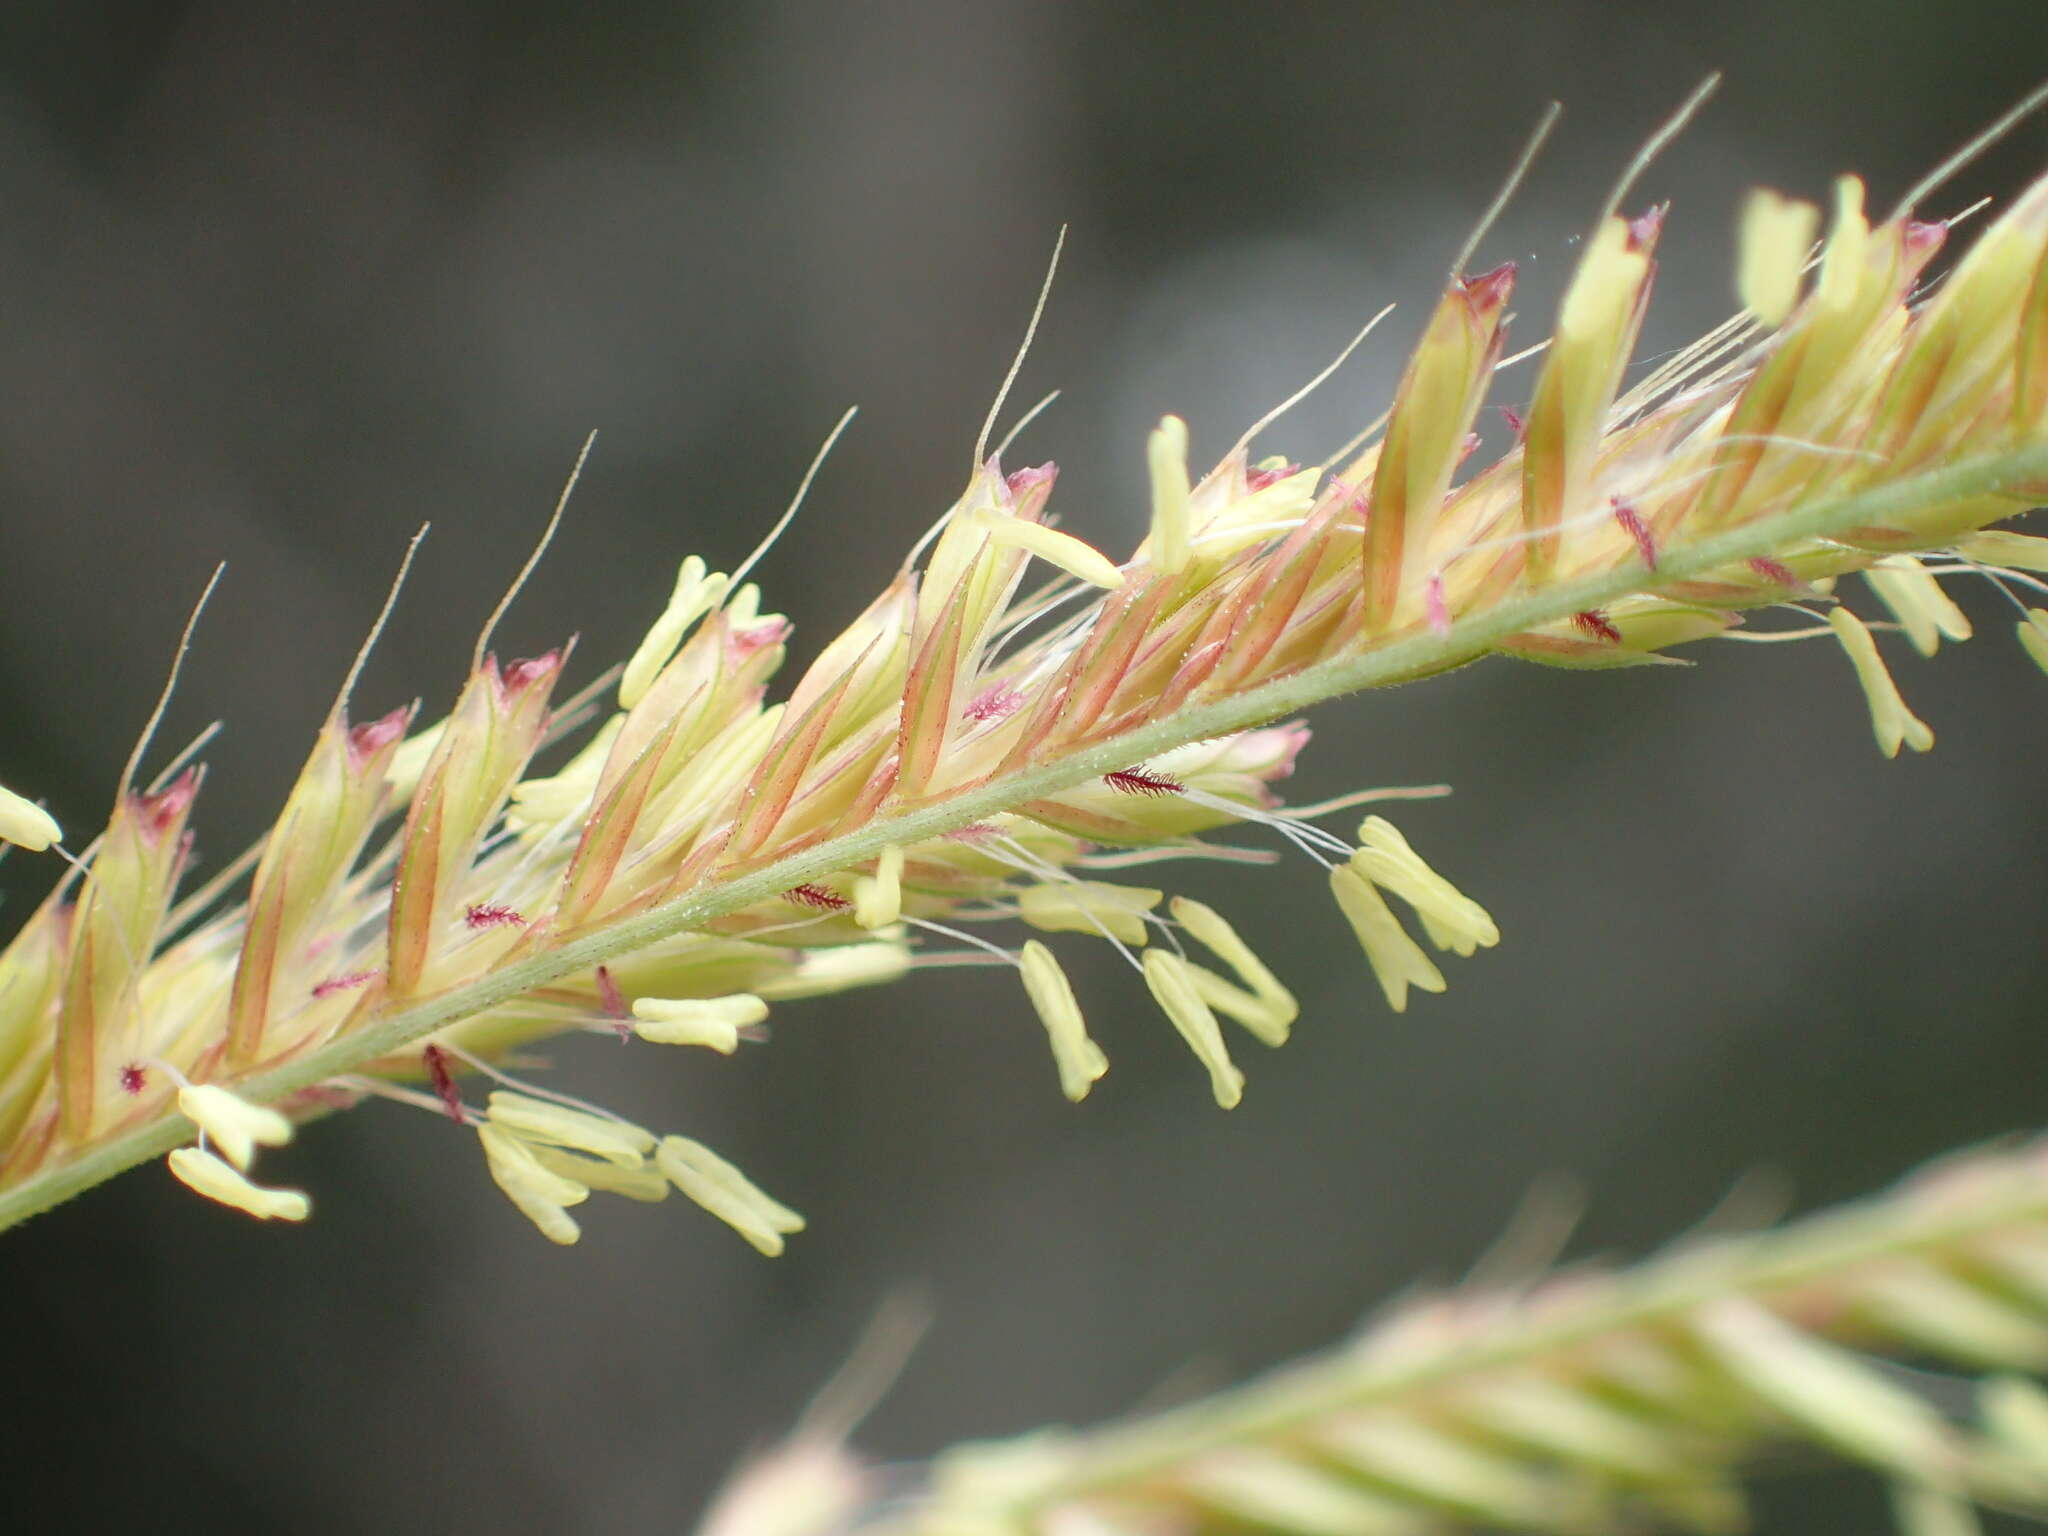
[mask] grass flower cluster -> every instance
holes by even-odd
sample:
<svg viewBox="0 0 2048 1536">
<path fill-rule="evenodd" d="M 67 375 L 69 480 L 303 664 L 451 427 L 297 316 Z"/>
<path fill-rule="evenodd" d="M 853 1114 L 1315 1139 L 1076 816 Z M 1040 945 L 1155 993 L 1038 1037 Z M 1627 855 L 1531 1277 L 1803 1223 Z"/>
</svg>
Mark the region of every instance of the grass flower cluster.
<svg viewBox="0 0 2048 1536">
<path fill-rule="evenodd" d="M 108 825 L 0 957 L 0 1221 L 12 1221 L 136 1158 L 201 1133 L 172 1167 L 198 1190 L 271 1217 L 307 1210 L 247 1181 L 247 1138 L 224 1132 L 225 1101 L 275 1104 L 283 1125 L 374 1093 L 421 1102 L 478 1131 L 494 1177 L 551 1238 L 575 1240 L 567 1209 L 598 1188 L 654 1198 L 675 1184 L 768 1248 L 794 1220 L 706 1150 L 686 1178 L 671 1143 L 541 1087 L 506 1082 L 517 1101 L 563 1100 L 545 1123 L 470 1104 L 463 1086 L 531 1039 L 582 1028 L 731 1053 L 782 1000 L 892 981 L 917 966 L 968 959 L 1012 966 L 1047 1032 L 1060 1085 L 1076 1099 L 1108 1068 L 1050 944 L 984 938 L 987 922 L 1102 940 L 1123 951 L 1228 1108 L 1244 1091 L 1225 1021 L 1267 1047 L 1285 1042 L 1296 1004 L 1220 913 L 1108 874 L 1177 857 L 1230 857 L 1213 833 L 1255 825 L 1318 861 L 1392 1008 L 1447 983 L 1436 957 L 1497 943 L 1494 922 L 1376 813 L 1346 839 L 1320 823 L 1346 803 L 1287 809 L 1278 792 L 1309 732 L 1277 721 L 1333 693 L 1418 679 L 1491 653 L 1579 669 L 1658 663 L 1673 646 L 1744 631 L 1746 614 L 1797 611 L 1843 645 L 1886 753 L 1933 743 L 1836 584 L 1859 573 L 1895 627 L 1924 652 L 1971 629 L 1943 582 L 1980 576 L 2014 597 L 2023 644 L 2048 650 L 2048 615 L 2017 598 L 2048 565 L 2048 540 L 1992 529 L 2048 486 L 2048 182 L 2019 197 L 1936 282 L 1927 277 L 1950 232 L 1902 213 L 1873 224 L 1858 180 L 1842 178 L 1818 260 L 1808 261 L 1818 210 L 1760 191 L 1743 219 L 1742 314 L 1622 389 L 1652 285 L 1665 210 L 1602 217 L 1570 282 L 1512 445 L 1474 470 L 1476 421 L 1504 352 L 1514 268 L 1450 278 L 1372 441 L 1327 467 L 1253 455 L 1251 432 L 1204 474 L 1190 470 L 1186 425 L 1168 416 L 1150 437 L 1151 533 L 1120 562 L 1052 522 L 1053 464 L 1010 471 L 980 449 L 968 487 L 868 609 L 771 703 L 790 626 L 743 577 L 684 561 L 670 600 L 619 674 L 560 700 L 567 650 L 504 664 L 479 640 L 469 680 L 445 716 L 422 729 L 412 706 L 356 721 L 345 684 L 274 827 L 256 850 L 180 900 L 203 768 L 178 762 L 144 786 L 132 762 Z M 58 834 L 45 813 L 10 793 L 0 833 L 30 849 Z M 582 745 L 551 774 L 531 773 L 537 751 L 580 730 Z"/>
<path fill-rule="evenodd" d="M 1972 631 L 1948 587 L 1976 578 L 2013 601 L 2019 642 L 2048 671 L 2048 540 L 1993 526 L 2048 494 L 2048 181 L 2029 189 L 1969 240 L 1905 207 L 1877 221 L 1848 176 L 1828 212 L 1758 191 L 1741 220 L 1740 315 L 1630 381 L 1667 210 L 1605 211 L 1586 243 L 1503 450 L 1474 434 L 1506 354 L 1515 268 L 1450 275 L 1384 417 L 1326 464 L 1254 454 L 1269 417 L 1201 472 L 1177 416 L 1151 432 L 1149 536 L 1119 559 L 1054 519 L 1055 465 L 1010 469 L 981 442 L 967 486 L 871 604 L 783 694 L 770 693 L 792 628 L 751 582 L 691 557 L 633 656 L 564 697 L 569 648 L 504 662 L 483 638 L 446 714 L 355 714 L 351 670 L 271 831 L 203 887 L 182 892 L 205 770 L 182 756 L 145 782 L 139 744 L 106 825 L 0 956 L 0 1227 L 157 1154 L 195 1191 L 263 1218 L 304 1219 L 310 1197 L 254 1181 L 254 1157 L 304 1120 L 373 1096 L 413 1103 L 462 1127 L 507 1198 L 555 1243 L 578 1240 L 573 1209 L 596 1192 L 655 1202 L 677 1191 L 772 1255 L 804 1221 L 706 1145 L 640 1126 L 505 1070 L 518 1047 L 574 1030 L 729 1055 L 760 1035 L 778 1005 L 960 962 L 1007 968 L 1050 1044 L 1048 1082 L 1077 1100 L 1110 1068 L 1058 958 L 1069 944 L 1107 942 L 1126 958 L 1226 1109 L 1246 1092 L 1245 1046 L 1280 1047 L 1297 1021 L 1296 1000 L 1220 911 L 1135 880 L 1175 858 L 1263 858 L 1218 834 L 1273 838 L 1315 862 L 1392 1010 L 1446 986 L 1445 961 L 1500 942 L 1494 920 L 1381 813 L 1334 832 L 1329 818 L 1396 789 L 1289 807 L 1281 791 L 1309 735 L 1297 712 L 1338 694 L 1414 681 L 1493 655 L 1579 670 L 1673 663 L 1672 648 L 1722 638 L 1838 641 L 1887 755 L 1933 745 L 1879 652 L 1894 632 L 1925 654 Z M 1881 1209 L 1870 1246 L 1852 1223 L 1668 1261 L 1623 1282 L 1589 1278 L 1409 1310 L 1341 1356 L 1162 1426 L 949 1463 L 913 1529 L 1409 1531 L 1445 1513 L 1494 1525 L 1577 1527 L 1623 1505 L 1713 1529 L 1727 1521 L 1726 1469 L 1773 1428 L 1798 1427 L 1885 1468 L 1931 1521 L 1968 1495 L 2039 1499 L 2045 1401 L 2005 1382 L 1990 1389 L 1984 1450 L 1825 1341 L 1839 1335 L 1997 1363 L 2046 1358 L 2042 1160 L 2032 1152 L 1957 1177 L 1990 1203 L 1959 1223 L 1946 1182 Z M 58 826 L 28 798 L 0 790 L 0 838 L 34 852 L 61 846 Z"/>
</svg>

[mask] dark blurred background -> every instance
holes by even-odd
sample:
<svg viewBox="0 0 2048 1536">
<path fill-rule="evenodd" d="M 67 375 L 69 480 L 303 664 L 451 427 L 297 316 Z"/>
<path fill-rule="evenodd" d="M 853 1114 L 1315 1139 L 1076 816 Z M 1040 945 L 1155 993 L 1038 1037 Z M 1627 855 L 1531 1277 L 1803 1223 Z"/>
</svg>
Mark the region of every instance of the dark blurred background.
<svg viewBox="0 0 2048 1536">
<path fill-rule="evenodd" d="M 1059 287 L 1012 408 L 1066 389 L 1013 459 L 1058 458 L 1067 523 L 1121 554 L 1143 528 L 1142 432 L 1167 409 L 1188 416 L 1204 463 L 1390 299 L 1404 306 L 1341 376 L 1264 440 L 1314 461 L 1382 407 L 1442 269 L 1550 96 L 1568 107 L 1560 133 L 1480 256 L 1523 262 L 1520 340 L 1540 337 L 1580 231 L 1641 139 L 1709 68 L 1728 83 L 1633 199 L 1675 201 L 1646 352 L 1676 346 L 1727 313 L 1733 210 L 1755 180 L 1819 199 L 1837 170 L 1861 171 L 1879 208 L 2045 73 L 2048 25 L 2038 0 L 1606 5 L 52 4 L 13 0 L 0 25 L 0 775 L 89 836 L 205 573 L 229 559 L 162 741 L 226 719 L 197 824 L 216 865 L 269 819 L 415 525 L 436 525 L 358 699 L 365 714 L 422 694 L 436 712 L 590 428 L 602 434 L 561 539 L 500 635 L 523 654 L 580 631 L 580 676 L 629 651 L 690 551 L 727 566 L 753 545 L 842 408 L 863 412 L 761 577 L 807 654 L 859 609 L 956 489 L 1062 223 L 1072 226 Z M 1019 988 L 979 971 L 778 1010 L 775 1043 L 736 1058 L 565 1045 L 563 1081 L 649 1123 L 703 1137 L 812 1219 L 774 1264 L 690 1207 L 591 1203 L 580 1248 L 553 1250 L 492 1190 L 471 1144 L 431 1117 L 377 1105 L 315 1129 L 264 1167 L 319 1203 L 304 1230 L 260 1227 L 198 1201 L 150 1166 L 0 1240 L 0 1473 L 51 1530 L 642 1532 L 686 1529 L 725 1467 L 786 1424 L 892 1286 L 926 1283 L 938 1324 L 860 1443 L 892 1458 L 1213 1384 L 1333 1338 L 1378 1298 L 1469 1264 L 1544 1171 L 1577 1174 L 1595 1195 L 1575 1253 L 1640 1251 L 1693 1220 L 1746 1170 L 1781 1169 L 1804 1207 L 1857 1193 L 1950 1146 L 2048 1120 L 2042 998 L 2048 694 L 1989 593 L 1968 593 L 1985 638 L 1898 674 L 1942 741 L 1931 758 L 1882 762 L 1847 667 L 1833 647 L 1714 647 L 1699 670 L 1570 677 L 1501 663 L 1321 713 L 1299 793 L 1445 779 L 1458 794 L 1400 817 L 1419 847 L 1495 911 L 1507 938 L 1400 1019 L 1387 1014 L 1312 868 L 1173 880 L 1226 906 L 1305 1000 L 1295 1044 L 1253 1061 L 1246 1103 L 1227 1118 L 1128 972 L 1063 945 L 1115 1070 L 1083 1107 L 1065 1104 Z M 1766 1530 L 1862 1530 L 1883 1517 L 1872 1489 L 1848 1478 L 1766 1491 Z M 1955 181 L 1939 209 L 2014 191 L 2044 160 L 2036 121 Z M 11 929 L 49 867 L 20 857 L 0 865 Z"/>
</svg>

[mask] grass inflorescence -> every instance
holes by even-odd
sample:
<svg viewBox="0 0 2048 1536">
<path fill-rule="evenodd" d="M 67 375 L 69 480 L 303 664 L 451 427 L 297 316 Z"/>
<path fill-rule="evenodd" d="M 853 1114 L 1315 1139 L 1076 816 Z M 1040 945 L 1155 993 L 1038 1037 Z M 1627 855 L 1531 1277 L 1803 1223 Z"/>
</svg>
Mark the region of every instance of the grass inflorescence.
<svg viewBox="0 0 2048 1536">
<path fill-rule="evenodd" d="M 583 1029 L 729 1053 L 757 1036 L 773 1005 L 963 960 L 1011 967 L 1046 1031 L 1062 1091 L 1079 1099 L 1108 1066 L 1048 943 L 987 937 L 998 923 L 1117 946 L 1229 1107 L 1245 1089 L 1226 1024 L 1275 1047 L 1295 1023 L 1295 1000 L 1218 912 L 1112 875 L 1150 859 L 1232 856 L 1212 835 L 1251 826 L 1319 863 L 1392 1008 L 1447 983 L 1434 951 L 1466 956 L 1499 940 L 1491 918 L 1377 813 L 1347 836 L 1321 824 L 1344 804 L 1289 810 L 1279 792 L 1309 734 L 1295 714 L 1336 694 L 1415 680 L 1494 654 L 1574 669 L 1647 665 L 1776 610 L 1844 646 L 1886 752 L 1932 745 L 1838 584 L 1861 575 L 1895 627 L 1924 651 L 1970 632 L 1944 581 L 1985 577 L 2015 600 L 2022 643 L 2048 659 L 2048 615 L 2020 598 L 2048 565 L 2048 541 L 1991 529 L 2048 489 L 2048 181 L 2021 195 L 1936 279 L 1951 232 L 1902 212 L 1873 224 L 1855 178 L 1843 178 L 1818 260 L 1808 260 L 1817 211 L 1761 193 L 1745 215 L 1741 315 L 1624 387 L 1666 229 L 1665 209 L 1604 214 L 1586 245 L 1510 446 L 1486 459 L 1473 430 L 1506 346 L 1514 268 L 1449 277 L 1376 438 L 1325 465 L 1254 456 L 1251 434 L 1197 476 L 1184 422 L 1168 416 L 1149 439 L 1151 531 L 1122 561 L 1053 523 L 1054 465 L 1009 470 L 980 450 L 966 489 L 880 594 L 779 699 L 769 697 L 791 628 L 744 578 L 685 560 L 669 601 L 621 672 L 563 700 L 569 648 L 505 663 L 480 639 L 467 683 L 444 716 L 423 727 L 411 706 L 356 720 L 345 684 L 274 827 L 230 878 L 178 900 L 204 770 L 188 765 L 147 786 L 128 773 L 107 828 L 0 957 L 0 1226 L 201 1133 L 172 1168 L 202 1192 L 265 1216 L 304 1216 L 304 1197 L 251 1184 L 244 1110 L 274 1105 L 283 1125 L 375 1094 L 421 1105 L 476 1133 L 497 1183 L 549 1238 L 576 1240 L 569 1209 L 597 1189 L 652 1200 L 677 1187 L 770 1252 L 801 1222 L 710 1150 L 511 1078 L 479 1108 L 464 1093 L 532 1039 Z M 0 799 L 0 837 L 47 847 L 57 830 L 34 805 Z M 574 737 L 576 752 L 550 774 L 532 773 L 536 752 Z"/>
</svg>

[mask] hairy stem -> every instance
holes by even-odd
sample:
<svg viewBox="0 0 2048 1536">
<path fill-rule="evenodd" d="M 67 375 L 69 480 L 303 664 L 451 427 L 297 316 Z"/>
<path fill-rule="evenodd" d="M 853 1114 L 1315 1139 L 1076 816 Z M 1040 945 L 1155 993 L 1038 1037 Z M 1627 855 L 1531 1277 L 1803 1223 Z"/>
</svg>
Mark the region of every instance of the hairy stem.
<svg viewBox="0 0 2048 1536">
<path fill-rule="evenodd" d="M 234 1091 L 255 1102 L 273 1101 L 397 1051 L 452 1023 L 562 978 L 876 856 L 884 846 L 928 839 L 1184 745 L 1261 725 L 1343 694 L 1409 681 L 1477 659 L 1508 637 L 1676 580 L 1780 552 L 1803 541 L 1908 519 L 1917 512 L 2048 480 L 2048 442 L 2004 452 L 1975 457 L 1854 495 L 1825 499 L 1660 552 L 1654 577 L 1634 568 L 1543 586 L 1458 620 L 1446 634 L 1425 633 L 1330 659 L 1233 696 L 1200 703 L 1052 762 L 1012 772 L 930 804 L 881 817 L 862 829 L 730 879 L 722 880 L 502 968 L 471 984 L 378 1016 L 304 1057 L 233 1083 Z M 194 1127 L 174 1113 L 114 1137 L 0 1194 L 0 1231 L 192 1138 Z"/>
</svg>

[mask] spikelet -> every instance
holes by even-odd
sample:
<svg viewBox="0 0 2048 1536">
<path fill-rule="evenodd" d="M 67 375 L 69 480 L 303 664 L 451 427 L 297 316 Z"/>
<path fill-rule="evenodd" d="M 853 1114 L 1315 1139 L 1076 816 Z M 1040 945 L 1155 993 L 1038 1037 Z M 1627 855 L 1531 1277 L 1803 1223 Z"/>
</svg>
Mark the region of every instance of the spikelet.
<svg viewBox="0 0 2048 1536">
<path fill-rule="evenodd" d="M 121 798 L 81 880 L 61 887 L 0 955 L 0 1227 L 185 1136 L 179 1083 L 212 1085 L 294 1116 L 374 1091 L 418 1098 L 483 1131 L 492 1175 L 551 1238 L 573 1239 L 568 1187 L 646 1192 L 659 1173 L 780 1243 L 784 1231 L 701 1158 L 663 1142 L 633 1165 L 468 1111 L 455 1078 L 541 1037 L 585 1029 L 734 1051 L 773 1003 L 891 981 L 953 942 L 1020 964 L 1069 1097 L 1100 1074 L 1049 947 L 962 938 L 969 923 L 1104 939 L 1124 949 L 1230 1103 L 1241 1089 L 1218 1016 L 1275 1045 L 1295 1026 L 1295 1000 L 1216 913 L 1113 877 L 1124 863 L 1212 853 L 1211 838 L 1272 833 L 1338 858 L 1331 889 L 1395 1009 L 1446 981 L 1381 892 L 1398 897 L 1436 948 L 1467 955 L 1499 938 L 1483 907 L 1439 877 L 1385 823 L 1368 822 L 1357 851 L 1287 810 L 1279 793 L 1308 737 L 1295 713 L 1337 693 L 1410 681 L 1492 654 L 1588 669 L 1659 662 L 1776 604 L 1840 604 L 1839 579 L 1858 572 L 1921 649 L 1971 628 L 1943 587 L 1957 573 L 2041 570 L 2041 541 L 1990 527 L 2048 487 L 2048 181 L 2019 197 L 1920 301 L 1947 231 L 1901 219 L 1872 224 L 1856 179 L 1843 178 L 1811 289 L 1796 268 L 1809 214 L 1760 200 L 1746 224 L 1740 289 L 1752 314 L 1620 388 L 1652 286 L 1664 210 L 1601 220 L 1569 282 L 1520 441 L 1485 459 L 1470 436 L 1500 356 L 1512 271 L 1452 277 L 1402 377 L 1384 437 L 1334 472 L 1234 447 L 1205 474 L 1190 466 L 1188 425 L 1168 416 L 1148 440 L 1149 536 L 1127 561 L 1053 520 L 1056 468 L 977 463 L 928 542 L 778 700 L 768 696 L 791 630 L 748 583 L 688 559 L 607 707 L 598 690 L 558 701 L 567 648 L 502 666 L 482 645 L 447 716 L 420 729 L 405 708 L 355 727 L 335 708 L 236 902 L 231 878 L 174 908 L 200 771 Z M 1868 624 L 1841 605 L 1827 619 L 1849 653 L 1885 751 L 1933 740 L 1890 681 Z M 45 812 L 0 797 L 0 837 L 31 847 L 57 835 Z M 535 753 L 588 729 L 562 766 L 529 777 Z M 2027 618 L 2020 643 L 2048 665 L 2048 621 Z M 1182 932 L 1222 962 L 1213 970 L 1181 954 Z"/>
</svg>

